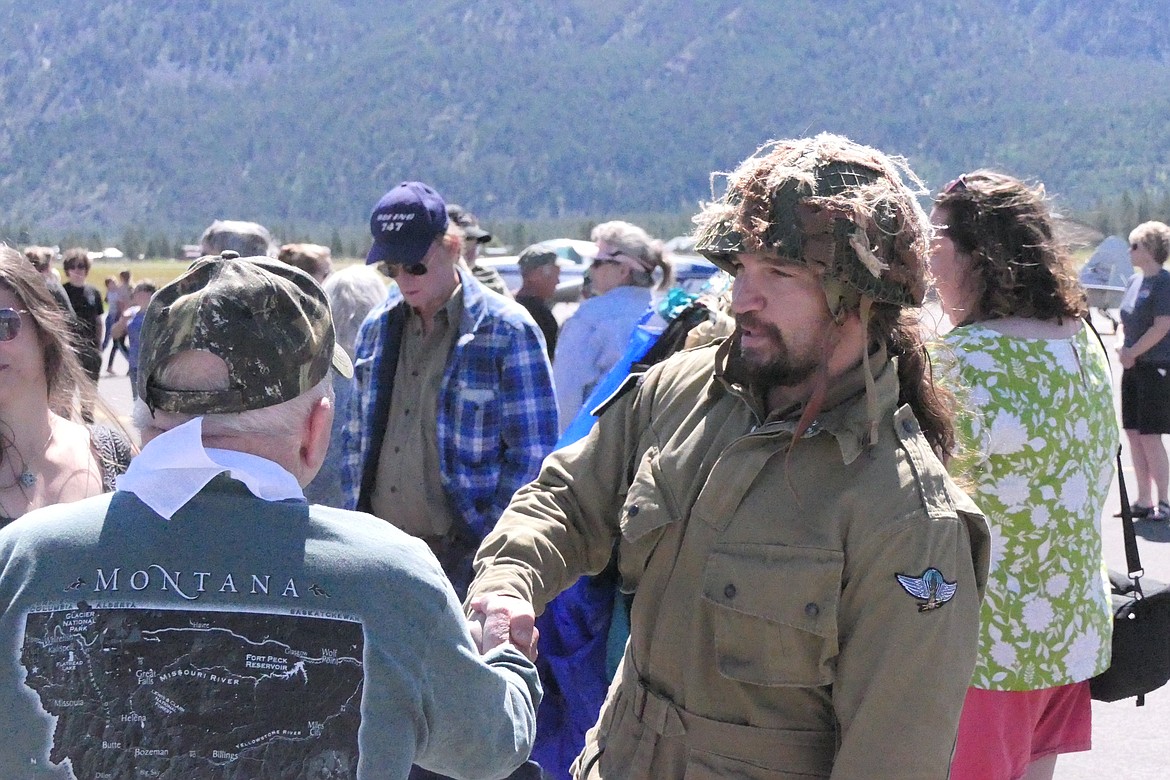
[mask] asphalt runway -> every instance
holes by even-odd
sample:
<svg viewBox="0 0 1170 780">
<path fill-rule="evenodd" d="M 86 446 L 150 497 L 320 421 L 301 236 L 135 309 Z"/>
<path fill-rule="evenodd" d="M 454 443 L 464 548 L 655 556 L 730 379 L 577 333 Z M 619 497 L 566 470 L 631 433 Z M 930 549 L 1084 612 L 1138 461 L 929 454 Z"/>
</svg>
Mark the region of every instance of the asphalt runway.
<svg viewBox="0 0 1170 780">
<path fill-rule="evenodd" d="M 103 354 L 102 372 L 98 385 L 99 397 L 102 404 L 94 413 L 99 419 L 111 416 L 115 417 L 136 444 L 138 440 L 137 431 L 131 423 L 131 412 L 133 401 L 128 375 L 128 365 L 124 357 L 120 354 L 116 356 L 113 364 L 114 374 L 108 373 L 105 367 L 109 358 L 109 350 Z"/>
<path fill-rule="evenodd" d="M 1137 708 L 1132 700 L 1107 704 L 1093 702 L 1093 751 L 1062 756 L 1057 762 L 1055 780 L 1165 780 L 1170 777 L 1170 685 L 1147 696 L 1145 706 Z M 1170 583 L 1170 525 L 1139 522 L 1136 527 L 1143 565 L 1150 578 Z M 135 435 L 129 416 L 132 402 L 129 381 L 125 374 L 128 366 L 120 355 L 115 360 L 115 375 L 103 374 L 99 384 L 99 393 L 106 404 L 124 424 L 130 434 Z M 1120 520 L 1112 516 L 1120 505 L 1116 479 L 1102 521 L 1105 554 L 1109 567 L 1120 570 L 1126 569 Z M 1120 377 L 1109 321 L 1095 317 L 1094 322 L 1100 330 L 1113 362 L 1115 389 Z M 1123 463 L 1128 486 L 1133 484 L 1132 468 L 1123 448 Z"/>
<path fill-rule="evenodd" d="M 1170 685 L 1147 695 L 1144 707 L 1136 707 L 1133 699 L 1111 703 L 1093 702 L 1093 748 L 1090 752 L 1064 755 L 1057 762 L 1055 780 L 1166 780 L 1170 773 Z M 1142 563 L 1149 579 L 1170 582 L 1170 524 L 1138 522 L 1135 526 Z M 1102 520 L 1105 555 L 1111 569 L 1126 570 L 1121 520 L 1112 516 L 1121 507 L 1116 478 Z M 1117 362 L 1113 335 L 1107 331 L 1112 326 L 1103 318 L 1093 317 L 1109 350 L 1113 366 L 1116 404 L 1120 398 L 1117 391 L 1121 370 Z M 1130 499 L 1136 494 L 1133 472 L 1123 437 L 1123 467 Z"/>
</svg>

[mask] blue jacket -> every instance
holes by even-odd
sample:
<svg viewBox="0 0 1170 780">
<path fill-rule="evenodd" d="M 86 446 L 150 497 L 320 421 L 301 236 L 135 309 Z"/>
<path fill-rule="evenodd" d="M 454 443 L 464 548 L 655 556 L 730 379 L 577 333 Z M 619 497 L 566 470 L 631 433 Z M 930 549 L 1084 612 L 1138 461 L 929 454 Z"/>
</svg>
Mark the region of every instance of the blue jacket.
<svg viewBox="0 0 1170 780">
<path fill-rule="evenodd" d="M 487 290 L 469 273 L 459 267 L 464 299 L 459 331 L 442 378 L 438 402 L 437 436 L 442 482 L 451 506 L 478 539 L 491 529 L 517 489 L 535 477 L 544 458 L 552 449 L 557 439 L 557 408 L 543 335 L 523 306 Z M 385 302 L 371 312 L 359 330 L 354 357 L 354 390 L 349 401 L 343 436 L 345 457 L 342 468 L 342 485 L 348 508 L 368 509 L 386 425 L 406 313 L 406 302 L 394 287 Z"/>
</svg>

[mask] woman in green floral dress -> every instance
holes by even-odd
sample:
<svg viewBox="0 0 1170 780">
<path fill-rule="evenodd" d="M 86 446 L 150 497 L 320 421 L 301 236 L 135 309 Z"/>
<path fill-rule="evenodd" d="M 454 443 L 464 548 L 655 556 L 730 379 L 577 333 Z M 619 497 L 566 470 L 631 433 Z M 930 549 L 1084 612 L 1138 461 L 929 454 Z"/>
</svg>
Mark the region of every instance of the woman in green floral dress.
<svg viewBox="0 0 1170 780">
<path fill-rule="evenodd" d="M 935 359 L 963 404 L 957 425 L 965 448 L 950 466 L 988 516 L 993 538 L 991 572 L 981 616 L 980 654 L 961 719 L 951 780 L 1038 780 L 1052 777 L 1058 754 L 1090 749 L 1091 713 L 1088 680 L 1109 665 L 1111 620 L 1099 522 L 1114 472 L 1113 459 L 1119 439 L 1106 354 L 1085 324 L 1086 301 L 1069 256 L 1056 244 L 1042 186 L 1030 187 L 1012 177 L 980 170 L 953 181 L 936 198 L 932 218 L 936 230 L 931 263 L 944 310 L 956 326 L 935 350 Z"/>
</svg>

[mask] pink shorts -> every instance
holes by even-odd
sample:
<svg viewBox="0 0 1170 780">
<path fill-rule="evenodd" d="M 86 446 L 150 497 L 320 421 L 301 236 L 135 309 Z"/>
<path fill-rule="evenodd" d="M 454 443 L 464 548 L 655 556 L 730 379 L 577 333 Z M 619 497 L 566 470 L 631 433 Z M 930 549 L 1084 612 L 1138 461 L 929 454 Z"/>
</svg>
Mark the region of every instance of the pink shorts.
<svg viewBox="0 0 1170 780">
<path fill-rule="evenodd" d="M 1032 691 L 993 691 L 969 688 L 963 705 L 950 780 L 1017 780 L 1023 776 L 1032 762 L 1056 754 L 1091 750 L 1091 701 L 1088 681 Z"/>
</svg>

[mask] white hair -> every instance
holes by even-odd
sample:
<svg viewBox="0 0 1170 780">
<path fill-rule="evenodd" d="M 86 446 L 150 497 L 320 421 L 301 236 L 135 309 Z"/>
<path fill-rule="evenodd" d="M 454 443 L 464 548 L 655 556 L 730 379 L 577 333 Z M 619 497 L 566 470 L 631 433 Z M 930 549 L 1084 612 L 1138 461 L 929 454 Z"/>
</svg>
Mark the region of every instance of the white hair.
<svg viewBox="0 0 1170 780">
<path fill-rule="evenodd" d="M 596 225 L 591 232 L 591 240 L 598 243 L 602 242 L 626 255 L 637 260 L 640 267 L 636 269 L 631 267 L 630 284 L 640 287 L 651 287 L 657 283 L 657 289 L 664 290 L 669 288 L 673 280 L 673 267 L 666 253 L 663 242 L 652 238 L 643 228 L 623 220 L 613 220 Z"/>
<path fill-rule="evenodd" d="M 387 294 L 385 278 L 372 267 L 364 265 L 353 265 L 338 270 L 328 277 L 323 285 L 331 310 L 337 341 L 352 359 L 358 330 L 369 311 L 384 300 Z"/>
</svg>

